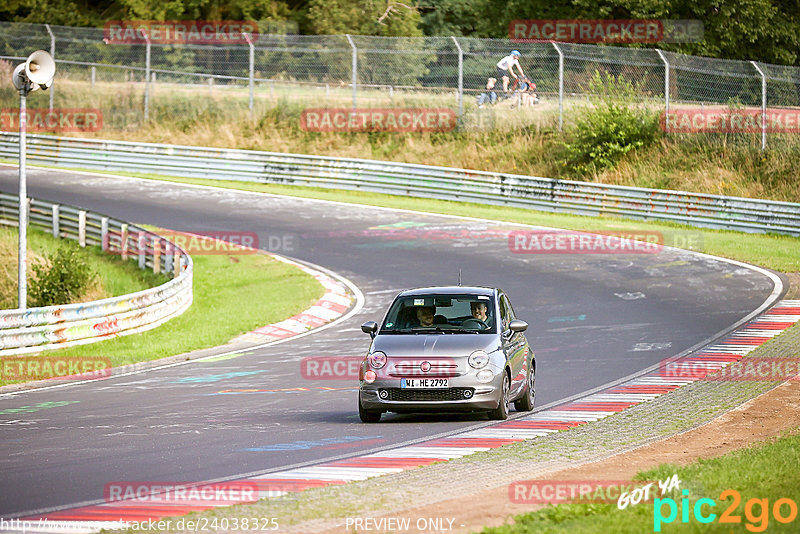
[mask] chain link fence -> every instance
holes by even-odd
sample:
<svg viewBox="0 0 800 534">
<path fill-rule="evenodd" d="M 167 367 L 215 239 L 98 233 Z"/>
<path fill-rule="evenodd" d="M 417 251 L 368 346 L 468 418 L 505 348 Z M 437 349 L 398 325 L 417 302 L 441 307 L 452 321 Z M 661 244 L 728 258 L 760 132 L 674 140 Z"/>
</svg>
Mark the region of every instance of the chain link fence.
<svg viewBox="0 0 800 534">
<path fill-rule="evenodd" d="M 222 94 L 227 105 L 253 112 L 255 106 L 275 105 L 281 101 L 297 101 L 300 106 L 326 107 L 431 106 L 448 107 L 456 111 L 464 126 L 477 114 L 476 96 L 486 91 L 487 78 L 495 76 L 495 64 L 513 48 L 521 50 L 523 70 L 536 83 L 540 104 L 534 107 L 536 122 L 562 129 L 565 116 L 596 98 L 588 83 L 596 71 L 623 78 L 634 85 L 639 102 L 665 111 L 689 107 L 762 109 L 765 113 L 760 141 L 764 148 L 767 140 L 766 109 L 800 107 L 800 68 L 752 62 L 695 57 L 656 49 L 545 42 L 513 43 L 507 40 L 443 37 L 312 36 L 260 34 L 242 44 L 113 44 L 104 39 L 104 29 L 0 22 L 0 75 L 9 81 L 12 67 L 38 48 L 52 52 L 58 66 L 57 81 L 48 95 L 51 110 L 55 101 L 74 108 L 75 94 L 66 101 L 58 96 L 68 90 L 85 95 L 85 104 L 101 102 L 91 94 L 106 92 L 110 97 L 100 103 L 105 128 L 131 129 L 168 111 L 178 115 L 187 95 L 193 98 Z M 10 83 L 2 83 L 0 97 L 3 107 L 14 107 L 15 93 Z M 511 96 L 508 107 L 519 106 L 520 100 Z"/>
</svg>

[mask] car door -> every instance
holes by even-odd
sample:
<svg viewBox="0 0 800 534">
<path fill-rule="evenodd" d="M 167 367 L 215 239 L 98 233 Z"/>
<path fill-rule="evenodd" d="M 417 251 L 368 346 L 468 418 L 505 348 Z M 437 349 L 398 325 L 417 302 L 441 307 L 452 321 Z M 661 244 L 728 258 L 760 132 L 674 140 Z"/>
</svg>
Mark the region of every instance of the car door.
<svg viewBox="0 0 800 534">
<path fill-rule="evenodd" d="M 511 394 L 512 398 L 518 394 L 525 385 L 528 371 L 527 366 L 525 350 L 527 343 L 524 334 L 517 332 L 512 332 L 509 327 L 510 322 L 515 319 L 513 311 L 505 294 L 500 293 L 500 307 L 503 348 L 508 362 L 511 369 Z"/>
</svg>

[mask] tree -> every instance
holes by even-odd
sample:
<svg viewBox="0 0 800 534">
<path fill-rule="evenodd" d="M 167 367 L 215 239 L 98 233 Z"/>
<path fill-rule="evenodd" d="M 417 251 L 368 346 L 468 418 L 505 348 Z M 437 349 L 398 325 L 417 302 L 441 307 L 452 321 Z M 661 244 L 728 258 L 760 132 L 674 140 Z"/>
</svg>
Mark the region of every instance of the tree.
<svg viewBox="0 0 800 534">
<path fill-rule="evenodd" d="M 388 36 L 422 36 L 420 27 L 421 19 L 418 11 L 412 2 L 406 3 L 395 0 L 310 0 L 308 6 L 308 24 L 311 31 L 316 34 L 346 34 Z"/>
<path fill-rule="evenodd" d="M 85 0 L 81 1 L 69 0 L 5 0 L 0 7 L 0 20 L 35 23 L 47 23 L 55 25 L 76 26 L 100 26 L 109 17 L 119 13 L 119 6 L 114 0 Z"/>
<path fill-rule="evenodd" d="M 425 35 L 434 36 L 459 36 L 472 37 L 477 36 L 478 29 L 485 0 L 427 0 L 424 4 L 420 4 L 418 8 L 421 14 L 421 27 Z"/>
</svg>

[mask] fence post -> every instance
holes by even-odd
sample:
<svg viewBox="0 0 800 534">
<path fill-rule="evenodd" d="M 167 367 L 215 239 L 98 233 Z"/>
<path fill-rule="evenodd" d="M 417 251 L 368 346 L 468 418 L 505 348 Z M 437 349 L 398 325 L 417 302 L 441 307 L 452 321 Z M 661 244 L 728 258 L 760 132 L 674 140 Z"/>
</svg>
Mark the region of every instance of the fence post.
<svg viewBox="0 0 800 534">
<path fill-rule="evenodd" d="M 78 213 L 78 238 L 79 246 L 83 248 L 86 246 L 86 211 L 80 210 Z"/>
<path fill-rule="evenodd" d="M 60 206 L 57 204 L 53 204 L 52 209 L 52 233 L 53 237 L 58 238 L 60 233 Z"/>
<path fill-rule="evenodd" d="M 665 105 L 664 128 L 665 132 L 669 132 L 669 124 L 668 120 L 670 99 L 670 80 L 669 65 L 668 61 L 666 57 L 660 49 L 655 49 L 664 64 L 665 70 L 665 74 L 664 78 L 665 82 L 664 90 L 665 94 Z"/>
<path fill-rule="evenodd" d="M 128 224 L 121 224 L 120 229 L 120 244 L 121 258 L 126 261 L 128 257 L 128 248 L 127 244 L 128 238 Z"/>
<path fill-rule="evenodd" d="M 92 64 L 91 71 L 91 88 L 94 89 L 96 77 L 96 67 L 93 65 Z"/>
<path fill-rule="evenodd" d="M 164 252 L 165 260 L 164 272 L 171 273 L 173 270 L 174 253 L 172 244 L 169 241 L 165 240 L 165 248 Z"/>
<path fill-rule="evenodd" d="M 349 34 L 345 34 L 352 48 L 352 92 L 352 106 L 354 110 L 357 106 L 357 48 L 354 42 Z"/>
<path fill-rule="evenodd" d="M 51 56 L 55 59 L 55 37 L 51 29 L 49 24 L 45 24 L 46 29 L 50 37 L 51 44 L 50 48 L 50 52 Z M 54 93 L 55 85 L 53 84 L 49 89 L 49 110 L 52 114 L 53 109 L 54 99 Z"/>
<path fill-rule="evenodd" d="M 252 115 L 253 108 L 254 94 L 254 45 L 252 41 L 251 36 L 247 33 L 243 32 L 243 36 L 244 36 L 248 44 L 249 48 L 249 109 Z"/>
<path fill-rule="evenodd" d="M 108 234 L 109 218 L 107 217 L 101 217 L 101 250 L 105 251 L 109 251 L 109 243 L 110 239 Z"/>
<path fill-rule="evenodd" d="M 558 82 L 559 106 L 559 131 L 563 131 L 563 96 L 564 74 L 564 56 L 562 51 L 556 42 L 551 42 L 551 43 L 557 52 L 559 56 Z"/>
<path fill-rule="evenodd" d="M 148 121 L 149 115 L 149 102 L 150 82 L 151 52 L 151 42 L 149 36 L 146 32 L 142 32 L 146 41 L 146 54 L 145 77 L 145 88 L 144 111 L 144 122 Z"/>
<path fill-rule="evenodd" d="M 143 231 L 139 231 L 137 236 L 138 258 L 138 264 L 139 268 L 143 270 L 146 264 L 146 258 L 147 246 L 146 235 Z"/>
<path fill-rule="evenodd" d="M 157 237 L 153 237 L 153 271 L 155 274 L 159 274 L 161 269 L 160 261 L 161 255 L 161 239 Z"/>
<path fill-rule="evenodd" d="M 750 62 L 759 74 L 762 80 L 762 119 L 761 117 L 762 135 L 761 149 L 763 152 L 766 148 L 766 141 L 767 119 L 766 115 L 767 97 L 767 91 L 766 78 L 765 74 L 755 61 L 750 61 Z"/>
<path fill-rule="evenodd" d="M 457 98 L 458 102 L 458 117 L 460 118 L 463 113 L 463 51 L 455 36 L 451 36 L 451 37 L 457 48 L 458 52 L 458 94 Z"/>
</svg>

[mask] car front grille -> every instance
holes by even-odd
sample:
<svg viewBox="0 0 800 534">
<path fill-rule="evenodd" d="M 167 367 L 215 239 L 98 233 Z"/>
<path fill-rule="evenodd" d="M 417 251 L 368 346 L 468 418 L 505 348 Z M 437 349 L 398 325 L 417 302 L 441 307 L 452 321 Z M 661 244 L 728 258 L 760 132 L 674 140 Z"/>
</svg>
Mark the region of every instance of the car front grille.
<svg viewBox="0 0 800 534">
<path fill-rule="evenodd" d="M 383 400 L 394 401 L 421 402 L 428 401 L 458 401 L 472 398 L 474 394 L 474 388 L 424 389 L 426 390 L 414 389 L 387 388 L 388 397 Z M 465 391 L 468 391 L 468 396 L 465 396 Z"/>
</svg>

